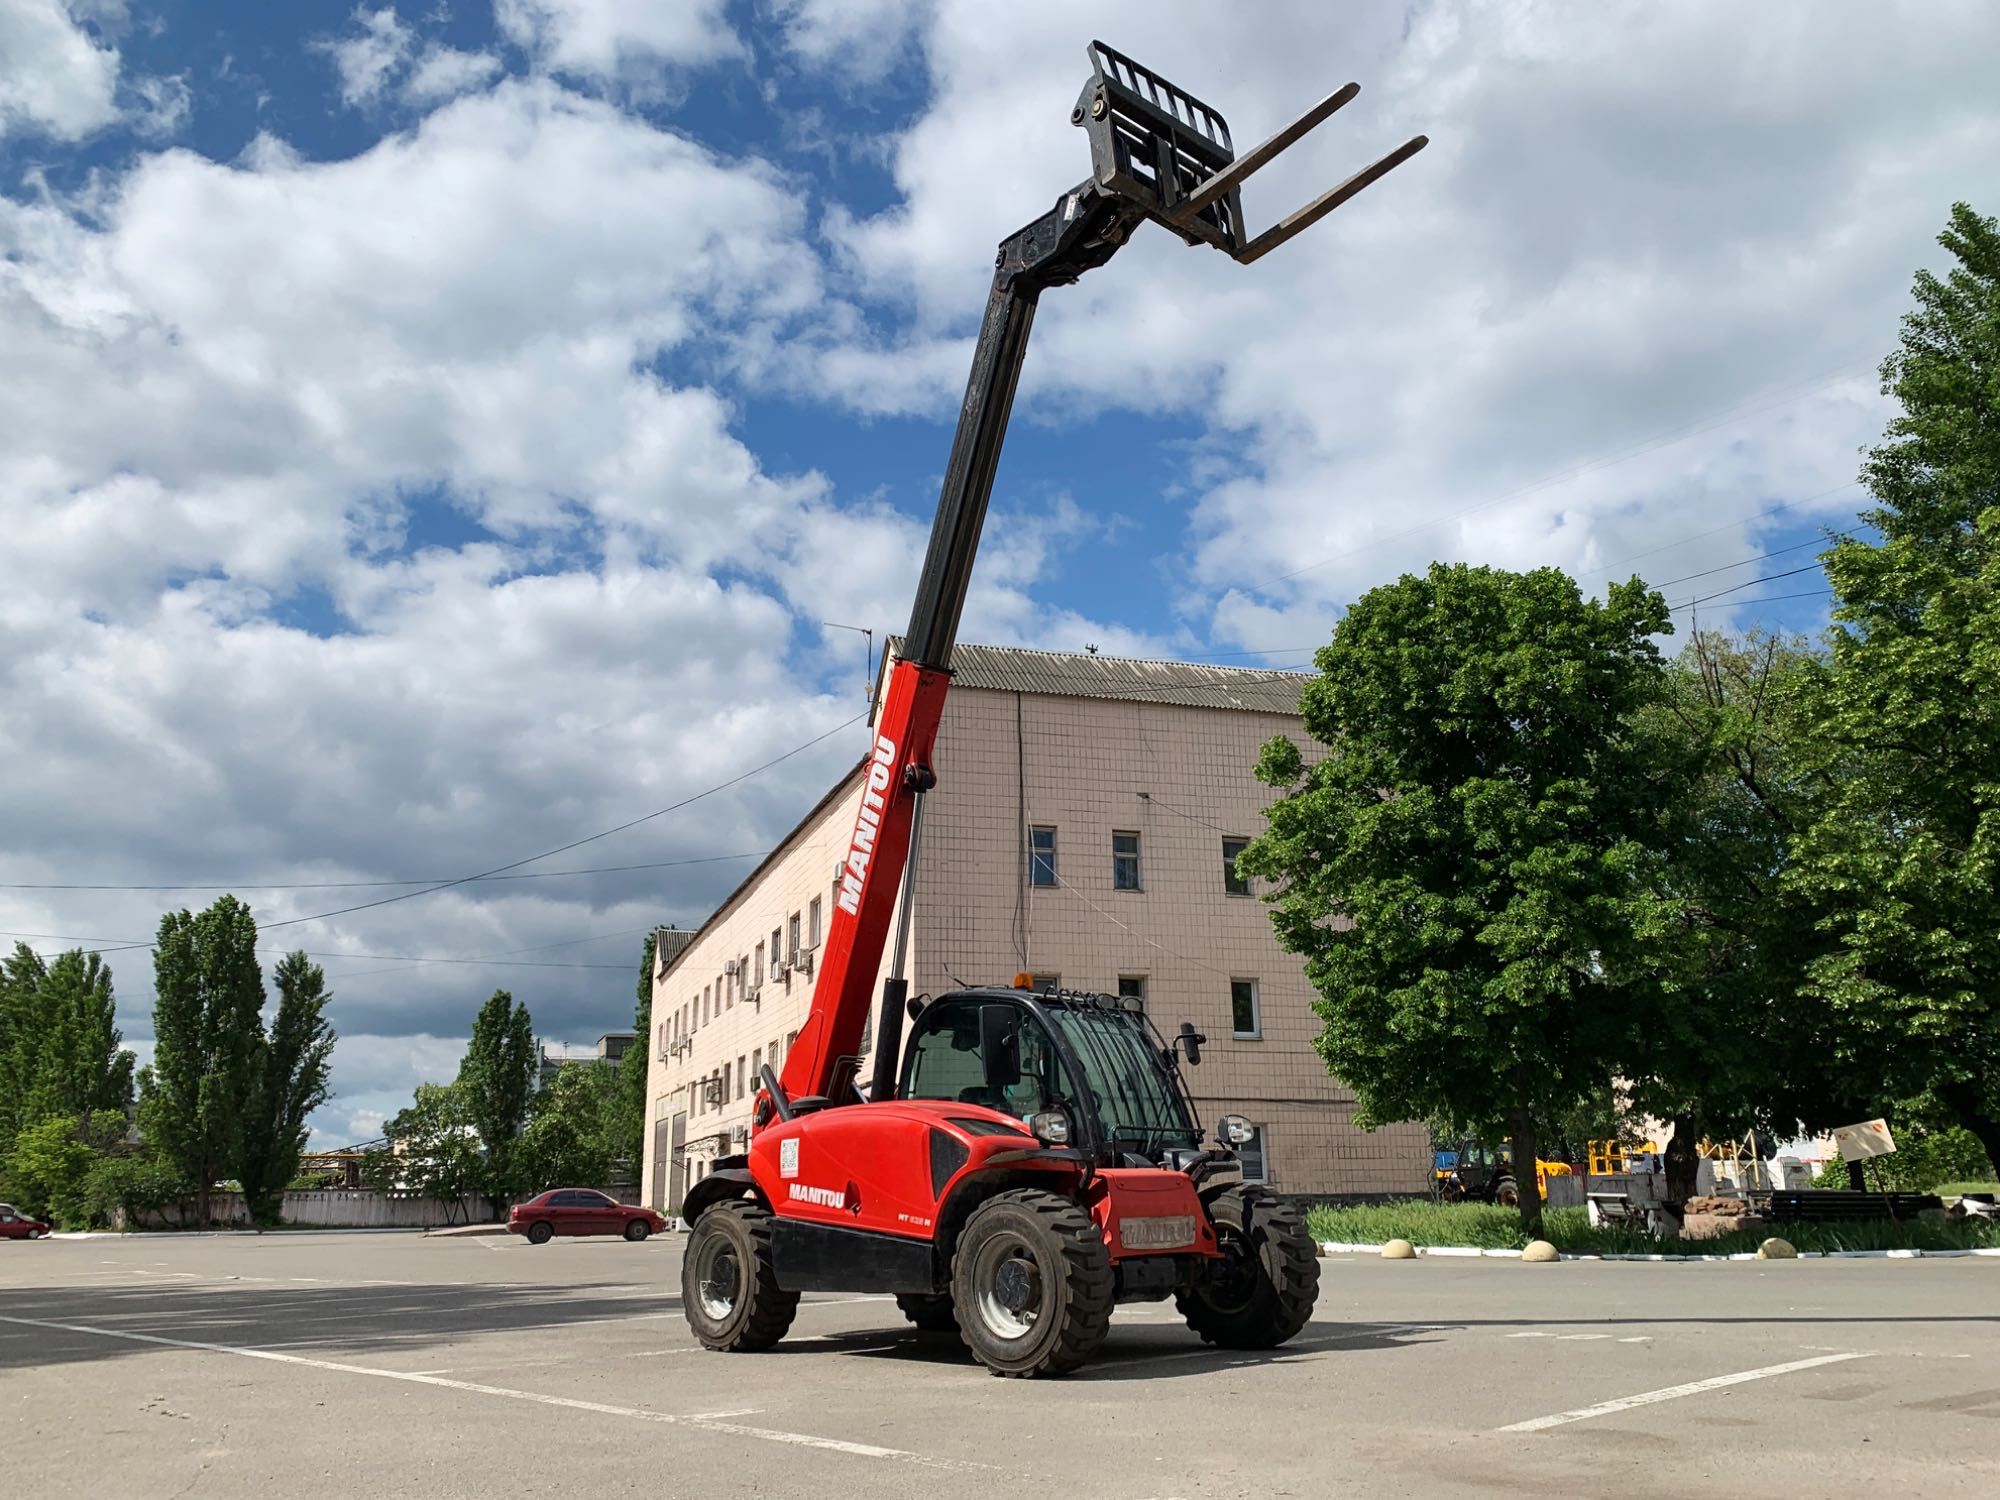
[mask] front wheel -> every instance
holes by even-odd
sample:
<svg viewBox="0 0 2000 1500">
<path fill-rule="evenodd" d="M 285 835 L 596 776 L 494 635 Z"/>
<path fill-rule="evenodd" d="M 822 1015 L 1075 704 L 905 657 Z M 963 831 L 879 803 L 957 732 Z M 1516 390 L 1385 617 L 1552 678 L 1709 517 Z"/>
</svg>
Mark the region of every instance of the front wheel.
<svg viewBox="0 0 2000 1500">
<path fill-rule="evenodd" d="M 1041 1190 L 1025 1189 L 1000 1193 L 974 1211 L 955 1247 L 951 1297 L 961 1334 L 974 1355 L 997 1376 L 1026 1377 L 1067 1373 L 1083 1365 L 1094 1353 L 1108 1332 L 1114 1297 L 1114 1278 L 1103 1236 L 1091 1217 L 1068 1199 Z"/>
<path fill-rule="evenodd" d="M 548 1243 L 553 1236 L 553 1227 L 546 1221 L 538 1221 L 529 1227 L 526 1237 L 531 1244 L 539 1246 Z"/>
<path fill-rule="evenodd" d="M 709 1349 L 730 1352 L 753 1352 L 767 1349 L 779 1342 L 792 1324 L 799 1301 L 798 1293 L 781 1290 L 775 1275 L 771 1247 L 771 1214 L 752 1200 L 736 1199 L 713 1205 L 696 1220 L 687 1242 L 682 1269 L 682 1294 L 685 1315 L 698 1340 Z"/>
<path fill-rule="evenodd" d="M 1176 1294 L 1176 1305 L 1190 1327 L 1205 1341 L 1227 1348 L 1258 1349 L 1275 1347 L 1295 1336 L 1308 1322 L 1316 1299 L 1319 1274 L 1317 1248 L 1296 1207 L 1251 1189 L 1238 1187 L 1219 1194 L 1209 1206 L 1223 1258 L 1199 1266 L 1191 1285 Z"/>
<path fill-rule="evenodd" d="M 633 1220 L 626 1225 L 623 1232 L 623 1236 L 627 1241 L 636 1243 L 645 1241 L 650 1233 L 649 1225 L 644 1220 Z"/>
</svg>

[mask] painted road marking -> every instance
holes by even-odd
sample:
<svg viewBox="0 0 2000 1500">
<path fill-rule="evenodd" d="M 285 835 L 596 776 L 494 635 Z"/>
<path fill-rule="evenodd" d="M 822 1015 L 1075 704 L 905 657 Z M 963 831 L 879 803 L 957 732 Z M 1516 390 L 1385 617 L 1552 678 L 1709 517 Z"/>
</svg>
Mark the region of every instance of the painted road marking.
<svg viewBox="0 0 2000 1500">
<path fill-rule="evenodd" d="M 1867 1353 L 1847 1351 L 1700 1380 L 1512 1424 L 1496 1429 L 1501 1432 L 1529 1432 L 1549 1429 L 1577 1421 L 1620 1412 L 1634 1408 L 1758 1380 L 1867 1357 Z"/>
<path fill-rule="evenodd" d="M 954 1470 L 991 1469 L 996 1466 L 932 1457 L 904 1450 L 741 1424 L 727 1419 L 752 1412 L 682 1415 L 463 1381 L 434 1375 L 318 1359 L 266 1349 L 242 1347 L 0 1314 L 0 1322 L 174 1348 L 193 1350 L 282 1363 L 339 1373 L 361 1375 L 505 1399 L 719 1433 L 870 1458 L 895 1460 Z"/>
</svg>

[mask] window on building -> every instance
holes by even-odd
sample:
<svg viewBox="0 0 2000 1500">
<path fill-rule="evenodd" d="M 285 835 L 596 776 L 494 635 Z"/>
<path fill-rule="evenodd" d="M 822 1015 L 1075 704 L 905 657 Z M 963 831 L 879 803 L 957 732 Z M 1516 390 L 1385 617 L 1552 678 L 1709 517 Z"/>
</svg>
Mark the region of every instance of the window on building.
<svg viewBox="0 0 2000 1500">
<path fill-rule="evenodd" d="M 760 940 L 754 951 L 754 983 L 759 986 L 763 984 L 765 969 L 765 944 Z"/>
<path fill-rule="evenodd" d="M 753 1080 L 761 1085 L 761 1072 L 763 1065 L 763 1052 L 762 1048 L 756 1048 L 751 1055 L 751 1075 Z"/>
<path fill-rule="evenodd" d="M 820 946 L 822 935 L 822 922 L 823 906 L 822 899 L 816 896 L 810 901 L 808 917 L 808 947 L 815 950 Z"/>
<path fill-rule="evenodd" d="M 780 1038 L 774 1037 L 768 1048 L 767 1054 L 771 1066 L 775 1072 L 781 1070 L 781 1059 Z"/>
<path fill-rule="evenodd" d="M 721 1087 L 720 1094 L 721 1100 L 725 1102 L 729 1100 L 731 1087 L 731 1065 L 725 1061 L 720 1071 Z"/>
<path fill-rule="evenodd" d="M 1039 993 L 1060 988 L 1061 978 L 1060 974 L 1052 973 L 1036 974 L 1031 976 L 1031 986 L 1034 992 Z"/>
<path fill-rule="evenodd" d="M 1117 982 L 1117 994 L 1122 998 L 1133 998 L 1143 1003 L 1146 998 L 1146 977 L 1138 975 L 1119 975 Z"/>
<path fill-rule="evenodd" d="M 733 988 L 726 973 L 717 977 L 716 988 L 718 1010 L 733 1007 L 734 997 Z"/>
<path fill-rule="evenodd" d="M 739 955 L 737 971 L 737 985 L 740 998 L 748 998 L 751 976 L 749 954 Z"/>
<path fill-rule="evenodd" d="M 739 1100 L 744 1099 L 748 1076 L 745 1056 L 739 1055 L 736 1066 L 737 1070 L 736 1076 L 737 1080 L 735 1098 Z"/>
<path fill-rule="evenodd" d="M 1252 1138 L 1249 1142 L 1235 1148 L 1241 1162 L 1244 1180 L 1253 1183 L 1264 1183 L 1270 1181 L 1266 1145 L 1266 1130 L 1263 1125 L 1254 1126 Z"/>
<path fill-rule="evenodd" d="M 670 1023 L 662 1020 L 657 1027 L 657 1049 L 659 1057 L 663 1059 L 667 1056 L 668 1040 Z"/>
<path fill-rule="evenodd" d="M 1036 887 L 1053 887 L 1058 884 L 1056 862 L 1056 829 L 1052 827 L 1032 827 L 1029 831 L 1029 883 Z"/>
<path fill-rule="evenodd" d="M 1114 890 L 1141 891 L 1140 848 L 1140 834 L 1136 832 L 1115 832 L 1112 836 Z"/>
<path fill-rule="evenodd" d="M 1254 979 L 1237 978 L 1230 980 L 1232 1035 L 1238 1039 L 1261 1039 L 1261 1021 L 1258 982 Z"/>
<path fill-rule="evenodd" d="M 775 973 L 781 966 L 783 951 L 781 941 L 781 930 L 774 927 L 770 936 L 770 959 L 772 968 Z"/>
<path fill-rule="evenodd" d="M 705 985 L 702 993 L 701 1006 L 701 1014 L 702 1024 L 706 1025 L 710 1018 L 711 988 Z"/>
<path fill-rule="evenodd" d="M 1249 845 L 1247 840 L 1225 838 L 1222 843 L 1224 885 L 1227 895 L 1252 895 L 1249 878 L 1237 872 L 1237 859 Z"/>
<path fill-rule="evenodd" d="M 787 927 L 787 953 L 789 961 L 796 963 L 800 952 L 802 919 L 800 913 L 795 912 L 789 917 Z"/>
<path fill-rule="evenodd" d="M 795 1044 L 798 1032 L 794 1030 L 786 1033 L 785 1046 L 785 1051 L 787 1056 L 793 1044 Z"/>
</svg>

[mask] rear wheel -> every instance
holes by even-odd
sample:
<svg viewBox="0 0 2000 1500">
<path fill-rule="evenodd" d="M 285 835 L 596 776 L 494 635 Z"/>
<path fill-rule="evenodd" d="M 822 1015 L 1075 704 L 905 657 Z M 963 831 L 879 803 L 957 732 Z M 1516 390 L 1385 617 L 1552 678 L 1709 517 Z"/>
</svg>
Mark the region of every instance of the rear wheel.
<svg viewBox="0 0 2000 1500">
<path fill-rule="evenodd" d="M 538 1221 L 529 1227 L 526 1237 L 531 1244 L 538 1245 L 546 1244 L 553 1236 L 553 1227 L 546 1221 Z"/>
<path fill-rule="evenodd" d="M 650 1233 L 649 1225 L 643 1220 L 635 1220 L 627 1223 L 623 1232 L 624 1238 L 628 1241 L 636 1243 L 644 1241 Z"/>
<path fill-rule="evenodd" d="M 980 1206 L 969 1220 L 955 1248 L 951 1299 L 962 1336 L 976 1357 L 997 1375 L 1023 1377 L 1068 1373 L 1088 1361 L 1108 1332 L 1115 1290 L 1108 1251 L 1096 1223 L 1070 1200 L 1043 1191 L 1026 1189 L 1001 1193 Z"/>
<path fill-rule="evenodd" d="M 1507 1208 L 1517 1208 L 1519 1204 L 1519 1190 L 1515 1179 L 1511 1177 L 1503 1177 L 1495 1185 L 1492 1201 L 1495 1205 Z"/>
<path fill-rule="evenodd" d="M 770 1348 L 783 1337 L 795 1317 L 799 1296 L 779 1288 L 771 1259 L 771 1213 L 750 1200 L 740 1199 L 717 1203 L 699 1216 L 690 1234 L 683 1260 L 682 1291 L 684 1310 L 692 1331 L 706 1348 L 730 1352 L 754 1352 Z"/>
<path fill-rule="evenodd" d="M 898 1294 L 895 1299 L 899 1309 L 912 1325 L 921 1331 L 958 1333 L 959 1329 L 952 1297 L 948 1294 L 936 1295 Z"/>
<path fill-rule="evenodd" d="M 1246 1188 L 1232 1188 L 1218 1195 L 1209 1206 L 1223 1259 L 1200 1266 L 1192 1285 L 1176 1294 L 1176 1305 L 1191 1328 L 1207 1342 L 1230 1348 L 1272 1348 L 1295 1336 L 1308 1321 L 1316 1299 L 1319 1273 L 1316 1247 L 1296 1207 Z"/>
</svg>

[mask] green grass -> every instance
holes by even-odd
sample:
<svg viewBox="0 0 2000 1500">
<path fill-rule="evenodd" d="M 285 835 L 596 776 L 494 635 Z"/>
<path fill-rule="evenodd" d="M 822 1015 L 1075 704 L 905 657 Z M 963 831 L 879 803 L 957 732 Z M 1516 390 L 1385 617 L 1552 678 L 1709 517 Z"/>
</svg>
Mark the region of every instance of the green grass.
<svg viewBox="0 0 2000 1500">
<path fill-rule="evenodd" d="M 1865 1221 L 1845 1224 L 1760 1226 L 1701 1239 L 1655 1238 L 1630 1228 L 1590 1227 L 1585 1209 L 1557 1209 L 1545 1214 L 1545 1234 L 1559 1249 L 1570 1252 L 1687 1255 L 1751 1254 L 1768 1235 L 1780 1234 L 1801 1251 L 2000 1248 L 2000 1226 L 1979 1223 L 1905 1224 Z M 1420 1246 L 1519 1249 L 1528 1243 L 1516 1211 L 1480 1205 L 1442 1204 L 1420 1198 L 1375 1206 L 1311 1209 L 1308 1218 L 1315 1240 L 1376 1245 L 1398 1237 Z"/>
<path fill-rule="evenodd" d="M 1944 1184 L 1934 1189 L 1937 1194 L 1947 1197 L 1970 1193 L 2000 1194 L 2000 1184 L 1992 1181 L 1964 1181 Z"/>
</svg>

